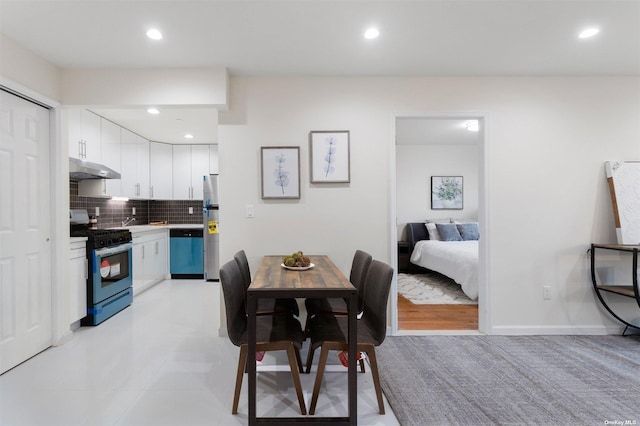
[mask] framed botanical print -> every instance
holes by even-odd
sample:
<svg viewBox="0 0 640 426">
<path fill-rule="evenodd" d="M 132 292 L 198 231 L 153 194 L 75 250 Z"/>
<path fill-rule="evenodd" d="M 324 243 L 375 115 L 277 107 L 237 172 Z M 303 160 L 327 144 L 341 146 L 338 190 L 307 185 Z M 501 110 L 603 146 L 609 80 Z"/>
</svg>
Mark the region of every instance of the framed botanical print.
<svg viewBox="0 0 640 426">
<path fill-rule="evenodd" d="M 300 160 L 299 147 L 279 146 L 274 147 L 261 147 L 261 191 L 262 199 L 300 199 Z"/>
<path fill-rule="evenodd" d="M 431 176 L 431 209 L 463 209 L 463 176 Z"/>
<path fill-rule="evenodd" d="M 311 183 L 346 183 L 350 182 L 350 137 L 349 131 L 310 131 L 310 179 Z"/>
</svg>

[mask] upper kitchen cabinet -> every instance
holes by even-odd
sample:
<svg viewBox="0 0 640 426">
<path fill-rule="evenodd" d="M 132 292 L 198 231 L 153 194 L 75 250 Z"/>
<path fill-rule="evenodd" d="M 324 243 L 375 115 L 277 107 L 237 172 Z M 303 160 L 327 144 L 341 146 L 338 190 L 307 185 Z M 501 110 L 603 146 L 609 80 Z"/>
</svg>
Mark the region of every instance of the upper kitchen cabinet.
<svg viewBox="0 0 640 426">
<path fill-rule="evenodd" d="M 99 125 L 100 133 L 99 137 L 100 157 L 87 161 L 98 162 L 116 171 L 121 172 L 121 127 L 114 123 L 99 116 Z M 98 197 L 106 197 L 121 196 L 122 192 L 121 179 L 89 179 L 79 181 L 78 186 L 78 193 L 81 196 Z"/>
<path fill-rule="evenodd" d="M 150 142 L 150 195 L 151 199 L 160 200 L 169 200 L 173 199 L 173 149 L 171 144 L 155 142 Z"/>
<path fill-rule="evenodd" d="M 69 149 L 69 156 L 90 162 L 101 163 L 101 117 L 85 109 L 74 108 L 65 110 L 67 118 Z"/>
<path fill-rule="evenodd" d="M 122 168 L 121 163 L 121 127 L 111 121 L 101 118 L 101 163 L 114 170 L 121 172 Z M 116 196 L 121 195 L 122 190 L 121 179 L 109 179 L 104 181 L 106 193 L 103 195 Z"/>
<path fill-rule="evenodd" d="M 122 195 L 131 198 L 141 198 L 146 199 L 150 198 L 149 179 L 149 156 L 150 142 L 146 139 L 124 128 L 121 128 L 121 133 Z"/>
<path fill-rule="evenodd" d="M 173 145 L 173 198 L 177 200 L 202 200 L 203 196 L 203 176 L 210 174 L 210 158 L 209 145 Z"/>
</svg>

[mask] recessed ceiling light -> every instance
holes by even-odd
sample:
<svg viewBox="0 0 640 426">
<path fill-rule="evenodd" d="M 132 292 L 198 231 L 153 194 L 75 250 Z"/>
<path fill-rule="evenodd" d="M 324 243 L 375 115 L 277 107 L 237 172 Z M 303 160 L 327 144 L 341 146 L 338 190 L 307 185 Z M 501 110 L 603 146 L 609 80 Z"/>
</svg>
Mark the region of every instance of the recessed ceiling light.
<svg viewBox="0 0 640 426">
<path fill-rule="evenodd" d="M 192 139 L 194 136 L 192 134 L 188 133 L 183 136 L 188 139 Z"/>
<path fill-rule="evenodd" d="M 160 111 L 156 108 L 155 108 L 151 107 L 153 108 L 148 108 L 147 111 L 149 114 L 153 114 L 154 115 L 159 114 Z"/>
<path fill-rule="evenodd" d="M 365 31 L 364 36 L 367 39 L 374 39 L 378 37 L 379 35 L 379 31 L 377 28 L 371 27 Z"/>
<path fill-rule="evenodd" d="M 155 40 L 159 40 L 163 38 L 162 34 L 159 30 L 155 29 L 149 29 L 146 34 L 148 38 Z"/>
<path fill-rule="evenodd" d="M 590 38 L 598 34 L 600 30 L 598 28 L 592 27 L 593 28 L 589 28 L 585 29 L 579 33 L 578 38 L 583 39 Z"/>
<path fill-rule="evenodd" d="M 471 120 L 467 122 L 466 121 L 465 126 L 468 131 L 477 132 L 479 131 L 479 124 L 478 120 Z"/>
</svg>

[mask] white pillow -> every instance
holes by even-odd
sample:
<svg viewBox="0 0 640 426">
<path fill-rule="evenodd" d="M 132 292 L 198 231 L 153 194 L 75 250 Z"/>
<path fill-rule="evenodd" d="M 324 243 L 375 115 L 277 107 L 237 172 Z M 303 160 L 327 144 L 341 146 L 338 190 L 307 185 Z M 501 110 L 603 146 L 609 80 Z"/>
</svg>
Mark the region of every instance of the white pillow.
<svg viewBox="0 0 640 426">
<path fill-rule="evenodd" d="M 440 237 L 435 223 L 430 223 L 430 222 L 425 224 L 429 237 L 430 240 L 439 241 Z"/>
<path fill-rule="evenodd" d="M 451 219 L 452 218 L 444 218 L 442 219 L 428 219 L 424 222 L 429 223 L 453 223 Z"/>
</svg>

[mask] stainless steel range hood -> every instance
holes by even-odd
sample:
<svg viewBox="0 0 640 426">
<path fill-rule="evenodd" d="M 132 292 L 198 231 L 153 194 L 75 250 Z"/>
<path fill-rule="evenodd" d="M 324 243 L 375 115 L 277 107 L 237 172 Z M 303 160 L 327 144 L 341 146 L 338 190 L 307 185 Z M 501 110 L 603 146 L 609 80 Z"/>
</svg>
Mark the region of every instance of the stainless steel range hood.
<svg viewBox="0 0 640 426">
<path fill-rule="evenodd" d="M 121 179 L 121 174 L 103 165 L 82 160 L 71 157 L 69 159 L 69 176 L 70 180 L 77 180 L 75 181 L 91 179 Z"/>
</svg>

